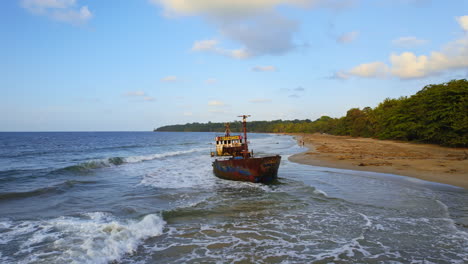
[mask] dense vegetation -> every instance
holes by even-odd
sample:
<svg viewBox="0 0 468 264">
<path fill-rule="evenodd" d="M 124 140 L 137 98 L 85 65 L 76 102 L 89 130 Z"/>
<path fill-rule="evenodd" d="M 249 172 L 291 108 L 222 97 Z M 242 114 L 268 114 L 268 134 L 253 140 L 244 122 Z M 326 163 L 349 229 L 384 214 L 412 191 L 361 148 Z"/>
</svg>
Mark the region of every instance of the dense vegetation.
<svg viewBox="0 0 468 264">
<path fill-rule="evenodd" d="M 249 132 L 256 132 L 325 133 L 336 135 L 347 135 L 357 137 L 371 137 L 381 139 L 391 139 L 431 143 L 455 147 L 468 147 L 468 83 L 467 79 L 463 79 L 435 85 L 428 85 L 411 97 L 401 97 L 397 99 L 386 99 L 374 108 L 366 107 L 362 109 L 354 108 L 348 110 L 346 116 L 339 118 L 332 118 L 325 115 L 314 121 L 308 120 L 299 120 L 285 121 L 281 120 L 269 121 L 252 121 L 248 123 Z M 154 131 L 181 131 L 204 132 L 224 132 L 224 123 L 207 123 L 194 123 L 182 125 L 176 125 L 161 127 Z M 241 130 L 241 122 L 231 122 L 231 129 L 234 133 Z"/>
</svg>

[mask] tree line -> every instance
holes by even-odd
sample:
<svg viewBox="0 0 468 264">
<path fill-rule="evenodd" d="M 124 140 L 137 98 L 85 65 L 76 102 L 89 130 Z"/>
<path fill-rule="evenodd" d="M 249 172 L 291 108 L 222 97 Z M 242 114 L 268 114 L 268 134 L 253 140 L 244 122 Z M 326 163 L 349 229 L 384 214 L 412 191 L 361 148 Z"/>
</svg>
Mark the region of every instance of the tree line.
<svg viewBox="0 0 468 264">
<path fill-rule="evenodd" d="M 356 137 L 370 137 L 380 139 L 389 139 L 437 144 L 445 146 L 458 147 L 468 147 L 468 82 L 465 78 L 444 83 L 428 85 L 410 97 L 401 97 L 397 99 L 387 98 L 376 107 L 354 108 L 348 110 L 346 116 L 339 118 L 334 118 L 327 116 L 323 116 L 313 121 L 308 119 L 304 120 L 290 120 L 252 121 L 247 123 L 249 132 L 296 133 L 325 133 L 335 135 L 344 135 Z M 191 123 L 183 125 L 173 125 L 161 127 L 154 131 L 208 132 L 224 132 L 224 123 L 209 123 Z M 239 132 L 243 129 L 240 121 L 230 122 L 232 132 Z"/>
</svg>

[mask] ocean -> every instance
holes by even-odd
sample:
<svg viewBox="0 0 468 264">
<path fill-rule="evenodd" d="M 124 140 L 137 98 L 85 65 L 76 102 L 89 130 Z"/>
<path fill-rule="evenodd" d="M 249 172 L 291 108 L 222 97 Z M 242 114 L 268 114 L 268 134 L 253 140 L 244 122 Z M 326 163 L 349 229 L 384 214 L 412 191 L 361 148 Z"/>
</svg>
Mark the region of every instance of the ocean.
<svg viewBox="0 0 468 264">
<path fill-rule="evenodd" d="M 289 162 L 287 157 L 305 150 L 299 147 L 291 136 L 266 134 L 249 134 L 250 146 L 257 155 L 276 154 L 282 155 L 278 182 L 268 185 L 229 181 L 216 178 L 212 172 L 210 152 L 214 150 L 214 133 L 124 132 L 60 132 L 26 133 L 0 133 L 0 263 L 468 263 L 468 190 L 461 188 L 401 176 L 309 166 Z"/>
</svg>

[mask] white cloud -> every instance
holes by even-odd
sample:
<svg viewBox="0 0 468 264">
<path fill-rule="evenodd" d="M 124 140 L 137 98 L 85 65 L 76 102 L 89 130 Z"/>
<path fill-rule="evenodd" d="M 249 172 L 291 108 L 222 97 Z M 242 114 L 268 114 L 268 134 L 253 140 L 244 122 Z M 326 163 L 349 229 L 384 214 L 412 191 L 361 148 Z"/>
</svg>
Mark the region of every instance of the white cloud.
<svg viewBox="0 0 468 264">
<path fill-rule="evenodd" d="M 393 45 L 405 48 L 411 48 L 413 47 L 422 45 L 428 42 L 427 40 L 419 39 L 413 36 L 408 36 L 406 37 L 401 37 L 392 41 L 392 43 Z"/>
<path fill-rule="evenodd" d="M 128 97 L 132 97 L 140 99 L 144 101 L 148 101 L 149 102 L 157 100 L 154 97 L 148 96 L 145 92 L 141 91 L 130 91 L 124 94 L 124 95 Z"/>
<path fill-rule="evenodd" d="M 277 6 L 282 5 L 296 6 L 301 8 L 308 7 L 318 7 L 336 9 L 348 8 L 352 6 L 356 3 L 356 0 L 252 0 L 200 0 L 193 1 L 181 0 L 151 0 L 149 1 L 155 4 L 161 4 L 169 14 L 182 15 L 190 15 L 203 13 L 208 14 L 214 14 L 226 16 L 244 16 L 265 10 L 270 10 Z"/>
<path fill-rule="evenodd" d="M 163 78 L 162 77 L 161 81 L 166 82 L 174 82 L 178 80 L 179 79 L 175 76 L 167 76 Z"/>
<path fill-rule="evenodd" d="M 73 24 L 82 24 L 86 22 L 90 19 L 91 19 L 93 15 L 92 14 L 89 10 L 87 6 L 82 6 L 79 11 L 70 9 L 69 10 L 61 11 L 56 11 L 52 12 L 51 16 L 55 19 L 59 21 L 66 22 Z"/>
<path fill-rule="evenodd" d="M 297 21 L 288 18 L 278 12 L 275 7 L 286 5 L 301 8 L 309 8 L 316 7 L 338 9 L 347 8 L 355 2 L 354 0 L 244 0 L 196 0 L 191 1 L 183 0 L 150 0 L 153 4 L 162 6 L 166 15 L 170 17 L 192 15 L 201 16 L 214 25 L 219 31 L 221 35 L 241 45 L 240 48 L 230 49 L 219 46 L 219 42 L 212 40 L 204 40 L 195 42 L 192 48 L 193 51 L 201 51 L 210 52 L 239 59 L 243 59 L 256 56 L 269 55 L 281 55 L 291 51 L 300 46 L 293 42 L 293 35 L 298 31 L 299 25 Z"/>
<path fill-rule="evenodd" d="M 288 97 L 293 98 L 299 98 L 304 95 L 304 93 L 306 89 L 304 87 L 300 86 L 297 87 L 292 89 L 288 88 L 281 88 L 280 91 L 289 94 Z"/>
<path fill-rule="evenodd" d="M 218 44 L 218 41 L 213 39 L 208 39 L 210 40 L 203 40 L 197 41 L 193 44 L 192 51 L 210 51 L 216 49 Z"/>
<path fill-rule="evenodd" d="M 287 93 L 289 98 L 301 98 L 304 94 L 306 89 L 304 87 L 300 86 L 299 86 L 295 88 L 282 88 L 281 87 L 280 92 Z"/>
<path fill-rule="evenodd" d="M 336 41 L 340 43 L 345 44 L 353 42 L 359 36 L 359 32 L 355 31 L 353 31 L 351 32 L 345 33 L 342 35 L 338 37 Z"/>
<path fill-rule="evenodd" d="M 300 86 L 296 88 L 295 87 L 294 91 L 301 92 L 305 91 L 305 88 L 304 88 Z"/>
<path fill-rule="evenodd" d="M 249 102 L 254 103 L 268 103 L 272 101 L 271 99 L 263 98 L 256 98 L 258 99 L 253 99 L 249 100 Z"/>
<path fill-rule="evenodd" d="M 257 72 L 269 72 L 267 71 L 272 72 L 277 71 L 277 68 L 274 66 L 256 66 L 251 69 L 251 70 Z"/>
<path fill-rule="evenodd" d="M 231 50 L 219 47 L 218 44 L 220 43 L 216 40 L 211 39 L 207 40 L 203 40 L 197 41 L 193 44 L 191 51 L 198 51 L 209 52 L 226 56 L 233 58 L 240 59 L 242 59 L 250 57 L 250 56 L 245 50 L 241 49 L 231 49 Z"/>
<path fill-rule="evenodd" d="M 93 16 L 92 12 L 85 6 L 77 7 L 76 0 L 21 0 L 21 6 L 33 14 L 45 16 L 58 21 L 69 23 L 75 25 L 79 25 L 84 24 L 90 20 Z"/>
<path fill-rule="evenodd" d="M 185 112 L 184 111 L 183 116 L 193 116 L 193 113 L 191 112 Z"/>
<path fill-rule="evenodd" d="M 340 79 L 345 80 L 350 78 L 351 76 L 347 72 L 343 71 L 338 71 L 334 73 L 333 74 L 330 78 L 333 79 Z"/>
<path fill-rule="evenodd" d="M 367 78 L 384 78 L 388 76 L 390 72 L 389 67 L 385 63 L 381 62 L 374 62 L 370 63 L 361 64 L 347 71 L 341 71 L 335 72 L 332 78 L 343 79 L 348 79 L 353 76 Z"/>
<path fill-rule="evenodd" d="M 223 54 L 233 58 L 238 59 L 243 59 L 251 57 L 252 55 L 248 50 L 244 49 L 236 49 L 232 50 L 225 50 Z"/>
<path fill-rule="evenodd" d="M 221 101 L 215 100 L 211 101 L 209 101 L 208 104 L 210 106 L 220 107 L 225 106 L 225 103 Z"/>
<path fill-rule="evenodd" d="M 405 52 L 399 55 L 395 54 L 390 55 L 390 60 L 392 64 L 392 74 L 401 78 L 412 78 L 423 77 L 426 75 L 428 63 L 428 57 L 424 55 L 417 56 L 413 53 L 409 52 Z"/>
<path fill-rule="evenodd" d="M 345 79 L 354 76 L 369 78 L 380 78 L 388 76 L 393 76 L 402 79 L 421 78 L 442 73 L 449 70 L 468 69 L 468 36 L 465 36 L 460 39 L 448 43 L 438 51 L 433 51 L 428 55 L 417 55 L 411 52 L 405 52 L 398 54 L 391 54 L 389 58 L 390 66 L 382 62 L 377 62 L 362 64 L 353 68 L 348 71 L 340 71 L 334 75 Z M 464 29 L 464 25 L 460 18 L 458 18 L 460 26 Z"/>
<path fill-rule="evenodd" d="M 379 78 L 387 77 L 389 70 L 388 66 L 385 63 L 381 62 L 371 62 L 373 63 L 368 63 L 359 65 L 351 69 L 348 73 L 351 75 L 370 78 L 370 77 Z"/>
<path fill-rule="evenodd" d="M 245 18 L 240 21 L 222 21 L 218 26 L 222 35 L 242 45 L 242 47 L 238 50 L 245 54 L 244 58 L 266 55 L 280 55 L 285 54 L 295 49 L 298 45 L 293 42 L 293 37 L 296 31 L 297 32 L 299 27 L 297 22 L 282 16 L 274 12 L 264 12 L 253 17 Z"/>
<path fill-rule="evenodd" d="M 440 51 L 434 51 L 429 54 L 431 55 L 422 55 L 418 56 L 410 52 L 405 52 L 401 54 L 393 54 L 389 57 L 392 65 L 392 74 L 403 79 L 414 78 L 419 78 L 440 73 L 447 70 L 468 68 L 468 38 L 464 38 L 448 44 Z"/>
<path fill-rule="evenodd" d="M 213 84 L 217 83 L 217 80 L 213 78 L 212 78 L 205 80 L 205 83 L 209 84 Z"/>
<path fill-rule="evenodd" d="M 468 32 L 468 15 L 465 16 L 457 17 L 456 18 L 456 19 L 459 24 L 462 28 L 463 30 Z"/>
<path fill-rule="evenodd" d="M 272 8 L 280 4 L 297 5 L 304 5 L 308 2 L 312 2 L 314 1 L 300 0 L 254 0 L 256 1 L 248 0 L 238 0 L 234 1 L 230 0 L 199 0 L 195 1 L 177 0 L 149 0 L 156 4 L 162 4 L 166 10 L 166 13 L 178 15 L 190 15 L 203 13 L 204 14 L 213 14 L 227 16 L 244 16 L 250 13 Z"/>
<path fill-rule="evenodd" d="M 76 3 L 76 0 L 22 0 L 21 3 L 22 6 L 27 9 L 36 12 L 42 12 L 50 8 L 60 9 L 64 9 L 73 7 Z"/>
</svg>

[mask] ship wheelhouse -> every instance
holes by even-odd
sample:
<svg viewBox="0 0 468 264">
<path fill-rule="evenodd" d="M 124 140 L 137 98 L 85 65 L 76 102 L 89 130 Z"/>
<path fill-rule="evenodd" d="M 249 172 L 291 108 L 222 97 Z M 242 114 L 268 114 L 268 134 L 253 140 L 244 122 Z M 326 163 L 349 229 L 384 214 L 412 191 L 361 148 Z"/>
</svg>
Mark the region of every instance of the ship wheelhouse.
<svg viewBox="0 0 468 264">
<path fill-rule="evenodd" d="M 239 135 L 235 135 L 237 136 L 221 136 L 215 137 L 216 147 L 216 155 L 219 156 L 240 156 L 243 149 L 243 137 Z"/>
</svg>

